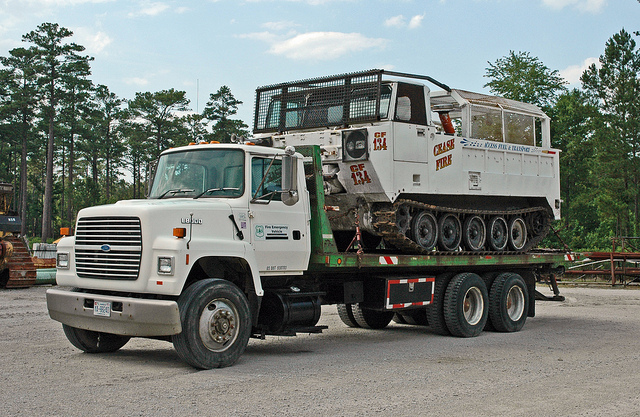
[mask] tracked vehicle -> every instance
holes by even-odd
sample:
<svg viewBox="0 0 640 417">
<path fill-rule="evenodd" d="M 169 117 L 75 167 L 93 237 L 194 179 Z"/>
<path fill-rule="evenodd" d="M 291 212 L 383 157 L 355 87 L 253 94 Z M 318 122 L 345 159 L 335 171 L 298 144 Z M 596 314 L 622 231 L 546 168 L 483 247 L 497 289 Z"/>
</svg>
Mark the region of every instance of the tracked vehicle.
<svg viewBox="0 0 640 417">
<path fill-rule="evenodd" d="M 429 77 L 381 70 L 370 71 L 291 82 L 257 88 L 254 127 L 254 142 L 277 147 L 315 145 L 321 146 L 325 196 L 332 230 L 340 251 L 348 249 L 357 230 L 364 247 L 375 248 L 383 238 L 385 245 L 404 253 L 443 254 L 512 252 L 524 253 L 535 247 L 549 231 L 551 219 L 560 219 L 559 151 L 551 147 L 549 117 L 535 105 L 451 88 Z M 432 92 L 424 81 L 434 84 L 442 90 Z"/>
</svg>

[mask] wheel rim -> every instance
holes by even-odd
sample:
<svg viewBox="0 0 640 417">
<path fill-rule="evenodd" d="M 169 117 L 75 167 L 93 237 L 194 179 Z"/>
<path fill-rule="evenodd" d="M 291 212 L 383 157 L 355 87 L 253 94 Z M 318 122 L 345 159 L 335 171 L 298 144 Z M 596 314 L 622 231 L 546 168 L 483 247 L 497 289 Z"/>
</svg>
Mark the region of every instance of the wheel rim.
<svg viewBox="0 0 640 417">
<path fill-rule="evenodd" d="M 506 311 L 509 317 L 513 321 L 517 321 L 521 318 L 524 313 L 525 298 L 521 288 L 515 285 L 510 288 L 510 289 L 507 295 L 506 304 Z"/>
<path fill-rule="evenodd" d="M 518 217 L 513 219 L 511 223 L 509 235 L 511 244 L 515 250 L 521 250 L 525 246 L 526 240 L 526 227 L 525 223 L 523 219 Z"/>
<path fill-rule="evenodd" d="M 481 320 L 483 315 L 484 307 L 484 301 L 480 289 L 476 287 L 470 287 L 465 294 L 463 308 L 463 312 L 465 320 L 472 326 L 478 324 Z"/>
<path fill-rule="evenodd" d="M 217 352 L 223 351 L 230 347 L 236 339 L 239 331 L 238 320 L 239 315 L 237 310 L 233 303 L 226 299 L 215 299 L 205 306 L 200 317 L 199 324 L 199 334 L 203 344 L 207 349 Z"/>
<path fill-rule="evenodd" d="M 529 221 L 529 227 L 531 232 L 533 236 L 537 236 L 542 234 L 546 223 L 546 219 L 545 215 L 541 212 L 535 212 L 530 215 Z"/>
<path fill-rule="evenodd" d="M 494 250 L 502 250 L 506 247 L 508 238 L 506 221 L 501 217 L 496 217 L 491 220 L 489 237 L 490 245 Z"/>
<path fill-rule="evenodd" d="M 470 250 L 476 251 L 481 249 L 484 245 L 486 237 L 486 230 L 484 222 L 479 216 L 473 216 L 465 222 L 465 242 Z"/>
<path fill-rule="evenodd" d="M 416 242 L 422 247 L 428 250 L 430 250 L 434 248 L 437 242 L 437 222 L 435 216 L 428 212 L 422 212 L 414 219 L 413 229 L 412 231 Z"/>
<path fill-rule="evenodd" d="M 455 250 L 459 246 L 461 234 L 460 233 L 461 226 L 458 218 L 452 214 L 446 214 L 441 220 L 440 230 L 441 240 L 442 245 L 445 250 L 451 251 Z"/>
</svg>

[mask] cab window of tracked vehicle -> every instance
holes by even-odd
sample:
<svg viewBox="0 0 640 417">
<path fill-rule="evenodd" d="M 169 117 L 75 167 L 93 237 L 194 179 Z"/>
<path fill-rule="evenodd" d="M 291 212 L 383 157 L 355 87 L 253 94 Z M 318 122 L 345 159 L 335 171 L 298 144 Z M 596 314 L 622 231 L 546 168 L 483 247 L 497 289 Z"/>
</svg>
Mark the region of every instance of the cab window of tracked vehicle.
<svg viewBox="0 0 640 417">
<path fill-rule="evenodd" d="M 218 149 L 196 149 L 170 153 L 160 156 L 149 198 L 167 198 L 192 197 L 199 196 L 203 198 L 231 198 L 240 197 L 244 191 L 244 152 L 240 150 Z"/>
</svg>

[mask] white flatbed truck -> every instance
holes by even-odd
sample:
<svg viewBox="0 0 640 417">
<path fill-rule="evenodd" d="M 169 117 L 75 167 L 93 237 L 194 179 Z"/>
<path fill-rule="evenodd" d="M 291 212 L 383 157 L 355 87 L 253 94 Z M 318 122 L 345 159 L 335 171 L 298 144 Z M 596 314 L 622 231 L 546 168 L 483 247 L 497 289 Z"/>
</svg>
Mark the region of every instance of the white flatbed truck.
<svg viewBox="0 0 640 417">
<path fill-rule="evenodd" d="M 342 215 L 326 205 L 320 146 L 298 146 L 296 150 L 241 144 L 202 144 L 166 150 L 161 156 L 149 198 L 83 209 L 78 215 L 74 235 L 60 239 L 57 255 L 57 284 L 73 289 L 48 289 L 47 302 L 50 317 L 62 323 L 64 331 L 71 344 L 87 353 L 111 352 L 123 347 L 132 336 L 171 340 L 179 356 L 193 367 L 207 369 L 232 365 L 243 353 L 250 337 L 320 332 L 326 327 L 318 326 L 322 305 L 337 304 L 341 320 L 350 327 L 383 328 L 393 320 L 399 323 L 426 324 L 436 333 L 465 337 L 476 336 L 488 326 L 502 332 L 519 332 L 528 317 L 535 316 L 535 282 L 539 276 L 558 273 L 564 260 L 563 253 L 463 252 L 404 254 L 382 246 L 364 251 L 358 228 L 347 251 L 338 251 L 327 214 Z"/>
</svg>

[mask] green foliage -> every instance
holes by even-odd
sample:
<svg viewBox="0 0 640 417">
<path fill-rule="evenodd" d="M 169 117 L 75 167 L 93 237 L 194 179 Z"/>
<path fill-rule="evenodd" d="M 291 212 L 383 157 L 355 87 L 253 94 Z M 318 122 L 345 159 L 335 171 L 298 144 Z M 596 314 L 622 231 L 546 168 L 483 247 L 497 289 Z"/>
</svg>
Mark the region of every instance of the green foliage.
<svg viewBox="0 0 640 417">
<path fill-rule="evenodd" d="M 229 119 L 242 103 L 234 98 L 229 88 L 224 87 L 211 96 L 210 108 L 206 109 L 207 116 L 191 113 L 185 91 L 171 89 L 154 92 L 140 92 L 130 101 L 118 97 L 103 85 L 95 85 L 90 81 L 92 57 L 81 55 L 85 47 L 67 41 L 73 32 L 54 23 L 43 23 L 22 38 L 29 46 L 12 49 L 6 57 L 0 57 L 0 180 L 14 183 L 15 191 L 12 209 L 18 212 L 23 221 L 25 235 L 41 235 L 40 240 L 48 241 L 59 227 L 72 225 L 78 210 L 84 207 L 114 202 L 123 199 L 144 197 L 155 159 L 166 148 L 214 138 L 229 138 L 231 134 L 247 134 L 246 127 L 241 121 Z M 209 121 L 215 122 L 213 129 L 206 128 Z"/>
<path fill-rule="evenodd" d="M 248 136 L 248 126 L 239 120 L 229 119 L 229 116 L 236 115 L 238 106 L 242 104 L 242 101 L 236 100 L 228 86 L 223 86 L 215 93 L 210 95 L 210 100 L 206 105 L 202 114 L 203 118 L 215 122 L 211 134 L 207 135 L 208 140 L 212 140 L 224 143 L 230 142 L 232 136 Z"/>
<path fill-rule="evenodd" d="M 527 53 L 510 54 L 490 65 L 486 76 L 492 79 L 487 85 L 492 91 L 507 97 L 536 104 L 544 108 L 551 118 L 552 142 L 560 149 L 561 193 L 563 200 L 563 219 L 555 226 L 562 241 L 574 250 L 585 249 L 611 250 L 611 236 L 637 236 L 640 230 L 640 55 L 633 37 L 623 29 L 608 40 L 598 65 L 592 65 L 581 75 L 583 90 L 566 91 L 557 71 L 552 71 Z M 560 245 L 560 241 L 554 237 L 549 237 L 547 244 Z"/>
<path fill-rule="evenodd" d="M 485 77 L 492 79 L 483 86 L 490 88 L 492 93 L 511 99 L 537 105 L 546 111 L 552 106 L 558 95 L 566 91 L 566 82 L 559 74 L 558 70 L 551 70 L 536 57 L 531 57 L 528 52 L 518 52 L 510 51 L 508 56 L 499 59 L 494 63 L 488 62 L 489 66 L 486 70 Z"/>
</svg>

